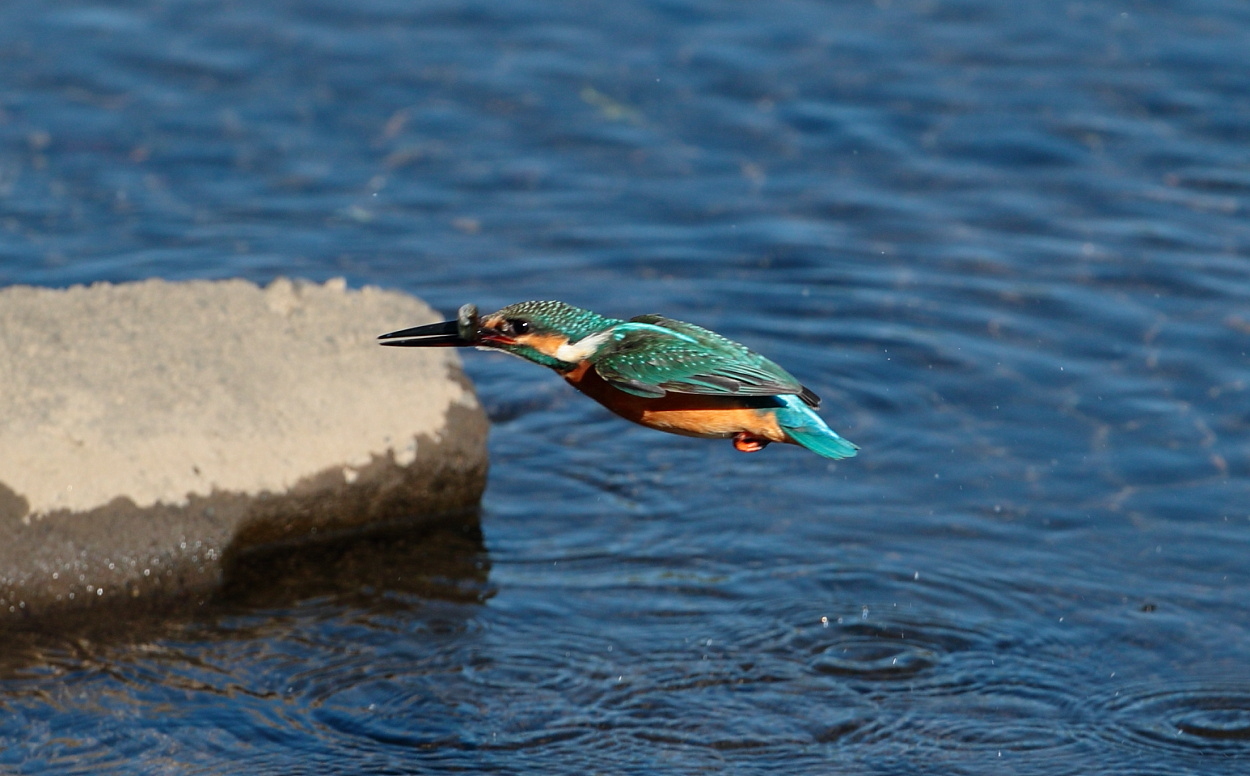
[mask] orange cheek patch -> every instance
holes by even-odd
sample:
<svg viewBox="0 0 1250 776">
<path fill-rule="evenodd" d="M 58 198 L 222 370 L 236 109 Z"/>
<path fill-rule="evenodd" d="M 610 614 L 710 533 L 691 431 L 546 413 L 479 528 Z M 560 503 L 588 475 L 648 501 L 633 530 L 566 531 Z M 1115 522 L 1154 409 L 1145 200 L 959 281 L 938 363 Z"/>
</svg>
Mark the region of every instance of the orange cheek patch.
<svg viewBox="0 0 1250 776">
<path fill-rule="evenodd" d="M 556 352 L 562 345 L 567 344 L 568 339 L 559 335 L 541 334 L 529 334 L 515 337 L 517 343 L 530 347 L 547 356 L 556 357 Z"/>
</svg>

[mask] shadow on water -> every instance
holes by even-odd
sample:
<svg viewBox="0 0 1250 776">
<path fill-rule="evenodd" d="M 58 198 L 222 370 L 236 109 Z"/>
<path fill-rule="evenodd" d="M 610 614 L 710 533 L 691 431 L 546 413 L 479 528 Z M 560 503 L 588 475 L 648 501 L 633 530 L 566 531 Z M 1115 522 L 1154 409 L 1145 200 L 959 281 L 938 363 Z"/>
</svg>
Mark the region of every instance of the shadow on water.
<svg viewBox="0 0 1250 776">
<path fill-rule="evenodd" d="M 400 521 L 362 533 L 326 536 L 317 541 L 248 550 L 227 561 L 223 586 L 213 601 L 221 608 L 277 608 L 314 598 L 329 598 L 345 604 L 366 604 L 395 594 L 467 603 L 480 602 L 490 594 L 485 586 L 490 569 L 477 512 L 445 520 L 428 527 Z"/>
<path fill-rule="evenodd" d="M 296 543 L 261 546 L 226 558 L 221 586 L 207 597 L 133 607 L 119 611 L 88 611 L 0 629 L 0 681 L 34 673 L 72 671 L 102 659 L 115 660 L 151 649 L 151 643 L 166 639 L 209 641 L 264 635 L 249 626 L 309 607 L 330 611 L 349 609 L 359 613 L 411 612 L 430 602 L 474 605 L 493 595 L 488 580 L 490 567 L 477 512 L 450 516 L 431 524 L 427 519 L 394 522 L 361 531 L 335 533 Z"/>
</svg>

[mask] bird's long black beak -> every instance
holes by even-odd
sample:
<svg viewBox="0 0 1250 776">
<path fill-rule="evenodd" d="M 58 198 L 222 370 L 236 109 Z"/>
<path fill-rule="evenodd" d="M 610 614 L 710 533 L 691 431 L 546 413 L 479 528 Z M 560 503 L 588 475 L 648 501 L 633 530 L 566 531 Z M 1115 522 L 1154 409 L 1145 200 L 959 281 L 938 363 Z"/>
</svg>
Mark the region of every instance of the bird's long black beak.
<svg viewBox="0 0 1250 776">
<path fill-rule="evenodd" d="M 460 308 L 457 320 L 414 327 L 385 334 L 379 336 L 380 344 L 386 346 L 413 347 L 447 347 L 470 346 L 478 344 L 480 340 L 479 316 L 476 307 L 470 303 Z"/>
<path fill-rule="evenodd" d="M 380 344 L 386 346 L 425 347 L 466 346 L 474 344 L 460 336 L 457 320 L 420 326 L 384 334 L 379 336 Z"/>
</svg>

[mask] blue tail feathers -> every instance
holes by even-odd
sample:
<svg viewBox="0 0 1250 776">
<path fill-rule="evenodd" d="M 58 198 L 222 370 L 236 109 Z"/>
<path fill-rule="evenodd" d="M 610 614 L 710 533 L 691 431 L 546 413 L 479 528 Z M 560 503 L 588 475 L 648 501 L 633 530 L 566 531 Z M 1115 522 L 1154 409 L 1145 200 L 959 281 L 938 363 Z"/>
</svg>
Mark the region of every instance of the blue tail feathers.
<svg viewBox="0 0 1250 776">
<path fill-rule="evenodd" d="M 827 426 L 821 417 L 812 410 L 797 396 L 783 395 L 776 397 L 782 406 L 776 411 L 779 424 L 792 440 L 819 455 L 836 460 L 855 456 L 858 446 L 843 438 Z"/>
</svg>

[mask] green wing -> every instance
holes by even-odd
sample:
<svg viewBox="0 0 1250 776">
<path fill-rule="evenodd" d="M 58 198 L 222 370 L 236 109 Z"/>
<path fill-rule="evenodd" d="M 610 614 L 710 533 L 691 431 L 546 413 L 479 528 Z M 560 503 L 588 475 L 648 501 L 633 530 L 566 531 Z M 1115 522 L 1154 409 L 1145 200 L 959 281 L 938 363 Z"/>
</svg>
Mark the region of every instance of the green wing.
<svg viewBox="0 0 1250 776">
<path fill-rule="evenodd" d="M 716 395 L 764 396 L 795 394 L 814 407 L 819 403 L 819 398 L 778 365 L 743 346 L 704 328 L 656 315 L 643 315 L 612 328 L 612 341 L 606 344 L 590 359 L 596 370 L 605 380 L 627 393 L 652 398 L 663 396 L 667 392 Z"/>
</svg>

